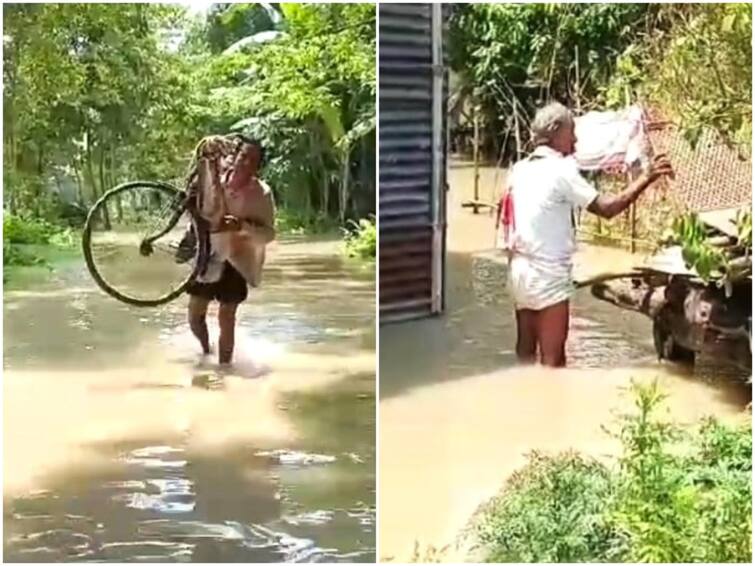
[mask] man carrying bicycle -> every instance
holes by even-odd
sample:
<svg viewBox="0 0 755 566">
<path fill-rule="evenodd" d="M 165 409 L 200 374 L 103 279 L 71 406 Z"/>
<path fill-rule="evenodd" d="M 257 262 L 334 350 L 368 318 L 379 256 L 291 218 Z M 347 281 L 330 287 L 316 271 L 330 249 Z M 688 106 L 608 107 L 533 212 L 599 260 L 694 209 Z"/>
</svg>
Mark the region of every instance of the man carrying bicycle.
<svg viewBox="0 0 755 566">
<path fill-rule="evenodd" d="M 266 244 L 275 238 L 275 208 L 272 190 L 257 175 L 264 158 L 264 150 L 257 141 L 239 135 L 229 137 L 209 138 L 200 143 L 197 153 L 197 173 L 193 179 L 190 192 L 191 198 L 196 198 L 197 212 L 210 226 L 210 253 L 206 268 L 186 289 L 189 295 L 188 320 L 192 332 L 198 340 L 205 355 L 211 353 L 206 317 L 209 304 L 214 300 L 219 302 L 218 319 L 220 332 L 218 343 L 218 360 L 221 365 L 230 364 L 233 356 L 235 337 L 236 314 L 238 307 L 248 296 L 247 284 L 256 287 L 259 282 Z M 179 247 L 178 259 L 188 259 L 193 256 L 196 237 L 190 230 Z M 232 263 L 236 264 L 244 273 L 243 275 Z"/>
</svg>

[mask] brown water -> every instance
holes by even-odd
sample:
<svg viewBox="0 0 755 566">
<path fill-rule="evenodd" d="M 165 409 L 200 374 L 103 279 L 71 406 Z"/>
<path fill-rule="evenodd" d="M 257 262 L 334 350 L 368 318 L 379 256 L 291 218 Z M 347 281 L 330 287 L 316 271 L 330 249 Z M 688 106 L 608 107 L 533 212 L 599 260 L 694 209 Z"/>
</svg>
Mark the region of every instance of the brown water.
<svg viewBox="0 0 755 566">
<path fill-rule="evenodd" d="M 6 561 L 201 561 L 205 562 L 332 561 L 375 561 L 375 398 L 374 267 L 340 258 L 336 242 L 293 241 L 274 245 L 262 285 L 241 308 L 234 367 L 222 373 L 211 359 L 201 359 L 185 323 L 185 297 L 158 309 L 138 309 L 122 305 L 95 288 L 80 260 L 64 263 L 42 283 L 25 290 L 6 290 L 4 310 L 4 556 Z M 217 337 L 216 325 L 211 321 L 210 334 Z"/>
<path fill-rule="evenodd" d="M 492 218 L 461 209 L 460 203 L 470 196 L 472 169 L 451 168 L 450 179 L 447 284 L 447 312 L 439 318 L 381 327 L 380 357 L 380 485 L 379 558 L 401 561 L 410 558 L 416 549 L 425 557 L 431 548 L 444 549 L 443 560 L 464 560 L 464 550 L 453 543 L 478 506 L 494 495 L 508 475 L 523 464 L 530 450 L 558 451 L 572 448 L 599 457 L 617 453 L 618 446 L 601 428 L 632 407 L 626 389 L 633 379 L 643 382 L 658 379 L 667 396 L 668 417 L 687 424 L 709 414 L 728 420 L 751 418 L 745 409 L 752 396 L 738 369 L 703 359 L 692 372 L 656 361 L 649 319 L 593 299 L 586 289 L 573 300 L 568 370 L 516 367 L 514 348 L 515 330 L 511 302 L 505 287 L 505 266 L 491 249 L 493 242 Z M 640 259 L 618 250 L 584 247 L 576 259 L 578 275 L 624 268 Z M 492 192 L 493 170 L 482 170 L 482 195 Z"/>
</svg>

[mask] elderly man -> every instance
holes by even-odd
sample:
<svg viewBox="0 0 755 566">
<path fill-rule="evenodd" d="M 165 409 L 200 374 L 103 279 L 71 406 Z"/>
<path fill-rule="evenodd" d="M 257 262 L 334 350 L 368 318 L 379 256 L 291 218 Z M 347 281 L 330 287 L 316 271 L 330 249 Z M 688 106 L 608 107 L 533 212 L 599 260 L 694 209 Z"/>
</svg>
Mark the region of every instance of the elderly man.
<svg viewBox="0 0 755 566">
<path fill-rule="evenodd" d="M 573 212 L 577 206 L 608 220 L 625 210 L 659 177 L 673 174 L 666 156 L 659 155 L 652 162 L 650 168 L 621 192 L 615 195 L 599 194 L 593 186 L 581 176 L 575 160 L 570 156 L 574 153 L 576 140 L 572 113 L 561 104 L 551 103 L 538 111 L 532 125 L 534 152 L 514 165 L 508 179 L 509 191 L 504 212 L 511 215 L 509 284 L 515 303 L 518 336 L 516 351 L 521 362 L 535 362 L 538 356 L 543 365 L 558 367 L 566 365 L 565 347 L 569 324 L 569 300 L 573 292 L 572 267 L 575 244 Z"/>
</svg>

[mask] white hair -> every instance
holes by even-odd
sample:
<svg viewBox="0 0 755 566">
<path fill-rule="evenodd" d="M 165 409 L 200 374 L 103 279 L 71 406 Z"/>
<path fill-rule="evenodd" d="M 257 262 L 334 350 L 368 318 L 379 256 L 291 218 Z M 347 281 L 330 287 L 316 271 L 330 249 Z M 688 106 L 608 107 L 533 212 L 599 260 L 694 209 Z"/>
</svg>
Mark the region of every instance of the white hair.
<svg viewBox="0 0 755 566">
<path fill-rule="evenodd" d="M 563 105 L 557 102 L 551 102 L 537 111 L 531 125 L 532 129 L 532 140 L 535 146 L 549 143 L 552 139 L 553 134 L 562 126 L 573 122 L 573 117 L 571 111 Z"/>
</svg>

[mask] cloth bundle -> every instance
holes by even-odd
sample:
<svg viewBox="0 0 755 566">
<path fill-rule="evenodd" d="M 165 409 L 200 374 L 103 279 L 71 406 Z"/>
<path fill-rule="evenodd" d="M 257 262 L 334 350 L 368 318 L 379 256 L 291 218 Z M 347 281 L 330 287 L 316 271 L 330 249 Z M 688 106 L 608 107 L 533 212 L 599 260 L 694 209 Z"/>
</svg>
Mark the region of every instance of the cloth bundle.
<svg viewBox="0 0 755 566">
<path fill-rule="evenodd" d="M 199 215 L 208 222 L 210 229 L 210 244 L 214 259 L 221 263 L 227 261 L 243 276 L 251 287 L 260 285 L 266 245 L 274 238 L 272 202 L 272 195 L 269 188 L 254 176 L 248 184 L 237 186 L 232 182 L 234 173 L 234 161 L 239 143 L 233 137 L 213 136 L 202 140 L 197 148 L 195 157 L 196 163 L 195 189 L 197 194 Z M 228 229 L 229 220 L 238 226 Z"/>
<path fill-rule="evenodd" d="M 575 119 L 575 132 L 577 139 L 575 157 L 580 169 L 586 171 L 601 171 L 615 173 L 621 173 L 646 168 L 650 162 L 650 147 L 644 126 L 642 109 L 638 106 L 632 106 L 619 111 L 593 111 Z"/>
</svg>

